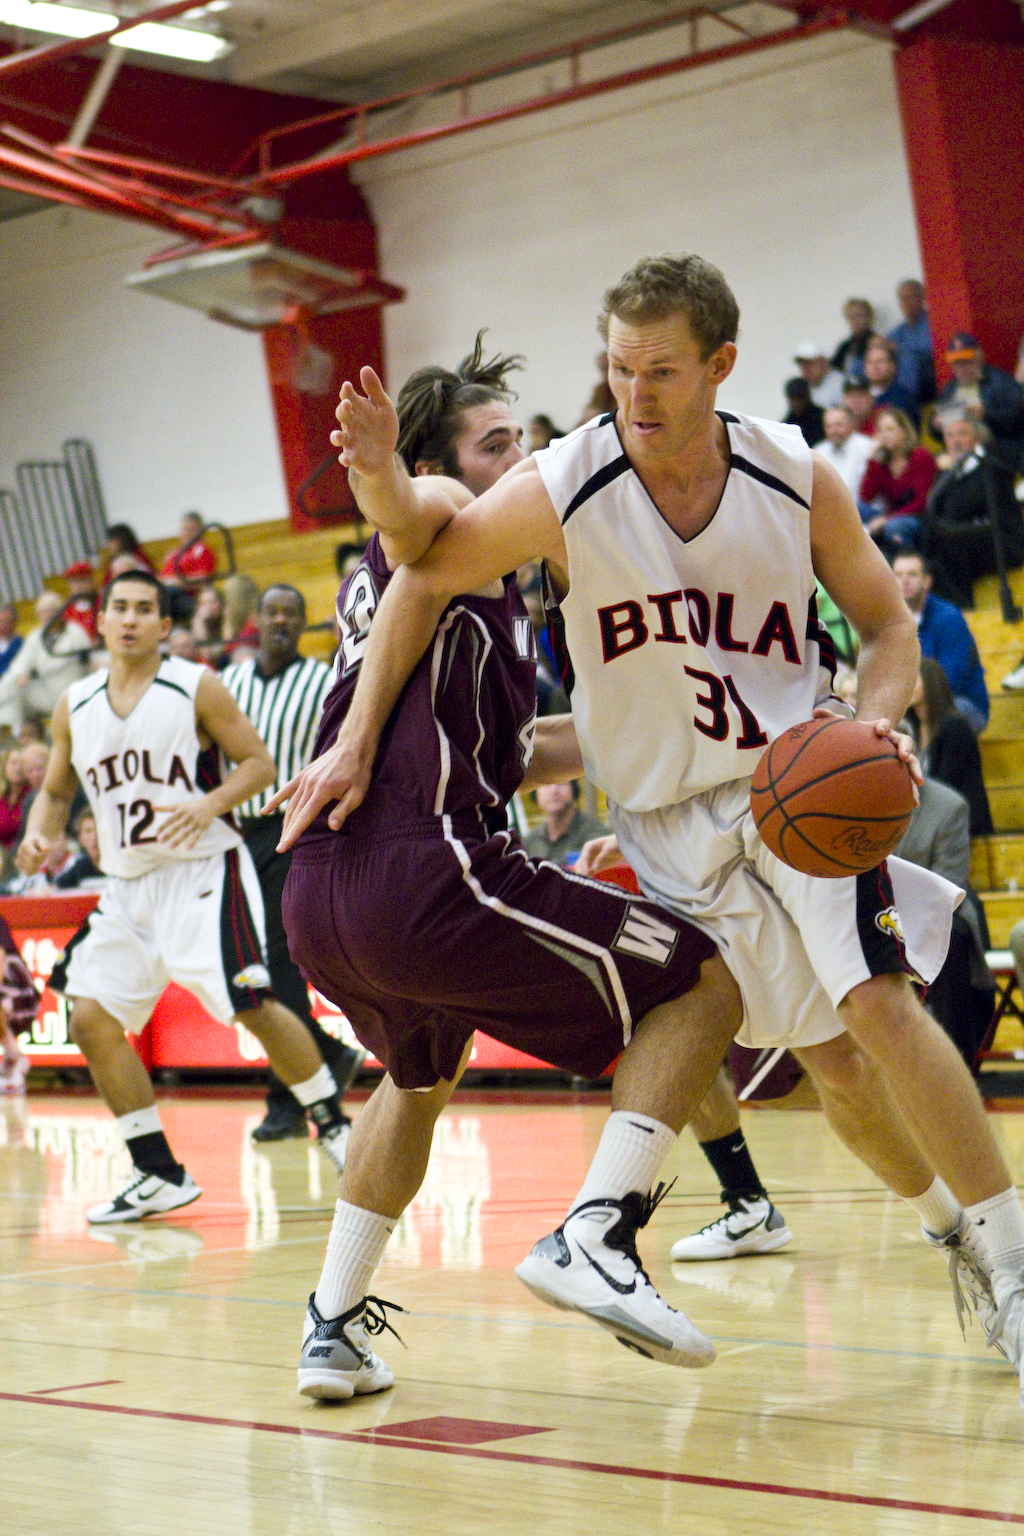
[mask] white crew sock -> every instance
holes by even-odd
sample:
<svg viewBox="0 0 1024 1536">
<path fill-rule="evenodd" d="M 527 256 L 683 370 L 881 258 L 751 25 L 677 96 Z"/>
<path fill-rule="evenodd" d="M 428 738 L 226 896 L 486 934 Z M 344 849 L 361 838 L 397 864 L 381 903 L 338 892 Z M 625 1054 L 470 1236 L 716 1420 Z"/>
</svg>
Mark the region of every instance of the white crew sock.
<svg viewBox="0 0 1024 1536">
<path fill-rule="evenodd" d="M 599 1145 L 583 1185 L 569 1209 L 574 1209 L 585 1201 L 604 1198 L 621 1199 L 631 1192 L 637 1191 L 644 1195 L 649 1192 L 664 1158 L 677 1140 L 677 1133 L 660 1121 L 632 1111 L 613 1111 L 605 1125 Z"/>
<path fill-rule="evenodd" d="M 309 1079 L 289 1086 L 289 1090 L 304 1109 L 315 1104 L 331 1097 L 337 1093 L 337 1084 L 328 1066 L 323 1062 L 317 1072 Z"/>
<path fill-rule="evenodd" d="M 1016 1188 L 1012 1186 L 1000 1194 L 969 1206 L 965 1210 L 982 1251 L 982 1255 L 992 1269 L 999 1267 L 1020 1271 L 1024 1266 L 1024 1211 Z"/>
<path fill-rule="evenodd" d="M 919 1215 L 923 1228 L 933 1236 L 943 1239 L 958 1228 L 962 1213 L 962 1207 L 942 1179 L 936 1176 L 930 1186 L 918 1197 L 908 1198 L 907 1202 Z"/>
<path fill-rule="evenodd" d="M 155 1133 L 161 1133 L 163 1129 L 158 1108 L 154 1105 L 132 1112 L 116 1118 L 116 1124 L 126 1143 L 131 1139 Z"/>
<path fill-rule="evenodd" d="M 348 1311 L 366 1295 L 370 1280 L 396 1224 L 396 1220 L 338 1199 L 322 1272 L 315 1294 L 315 1305 L 324 1319 L 333 1319 Z"/>
</svg>

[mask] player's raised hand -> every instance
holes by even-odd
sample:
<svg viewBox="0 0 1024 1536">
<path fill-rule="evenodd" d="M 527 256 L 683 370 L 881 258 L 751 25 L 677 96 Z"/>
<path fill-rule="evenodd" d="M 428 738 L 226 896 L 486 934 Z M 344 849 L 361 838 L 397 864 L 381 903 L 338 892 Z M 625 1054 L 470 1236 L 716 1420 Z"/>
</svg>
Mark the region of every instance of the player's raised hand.
<svg viewBox="0 0 1024 1536">
<path fill-rule="evenodd" d="M 33 875 L 43 866 L 51 847 L 51 841 L 38 833 L 27 833 L 23 839 L 15 857 L 15 861 L 19 870 L 26 875 Z"/>
<path fill-rule="evenodd" d="M 575 866 L 575 872 L 583 875 L 594 876 L 599 872 L 622 862 L 622 855 L 616 838 L 614 834 L 587 841 L 582 847 Z"/>
<path fill-rule="evenodd" d="M 337 801 L 328 819 L 330 830 L 338 831 L 347 817 L 364 799 L 370 783 L 375 752 L 367 749 L 364 744 L 347 740 L 343 735 L 344 725 L 335 744 L 287 784 L 269 801 L 262 814 L 269 815 L 289 801 L 278 849 L 281 853 L 291 847 L 328 802 Z"/>
<path fill-rule="evenodd" d="M 340 450 L 338 457 L 340 465 L 368 478 L 379 473 L 391 462 L 399 435 L 398 415 L 373 368 L 363 367 L 360 373 L 360 382 L 366 395 L 361 395 L 349 380 L 341 388 L 339 404 L 335 413 L 339 428 L 331 433 L 331 444 Z"/>
<path fill-rule="evenodd" d="M 155 813 L 167 813 L 167 817 L 157 834 L 157 841 L 169 847 L 189 849 L 195 846 L 201 836 L 213 821 L 215 813 L 204 796 L 167 806 L 153 806 Z"/>
</svg>

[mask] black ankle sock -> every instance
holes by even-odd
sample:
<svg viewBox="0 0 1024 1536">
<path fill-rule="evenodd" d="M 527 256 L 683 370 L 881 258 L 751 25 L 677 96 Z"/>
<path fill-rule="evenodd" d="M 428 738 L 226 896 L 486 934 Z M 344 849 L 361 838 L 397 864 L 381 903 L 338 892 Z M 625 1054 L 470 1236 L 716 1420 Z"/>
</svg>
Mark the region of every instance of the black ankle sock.
<svg viewBox="0 0 1024 1536">
<path fill-rule="evenodd" d="M 175 1160 L 163 1131 L 157 1131 L 128 1138 L 126 1142 L 134 1164 L 140 1171 L 160 1177 L 170 1183 L 181 1186 L 185 1175 L 185 1168 Z"/>
<path fill-rule="evenodd" d="M 730 1203 L 740 1199 L 767 1198 L 751 1157 L 741 1129 L 724 1137 L 699 1143 L 702 1151 L 711 1165 L 721 1185 L 723 1199 Z"/>
<path fill-rule="evenodd" d="M 335 1093 L 306 1107 L 306 1114 L 315 1126 L 320 1136 L 327 1134 L 338 1126 L 348 1122 L 348 1118 L 341 1109 L 340 1096 Z"/>
</svg>

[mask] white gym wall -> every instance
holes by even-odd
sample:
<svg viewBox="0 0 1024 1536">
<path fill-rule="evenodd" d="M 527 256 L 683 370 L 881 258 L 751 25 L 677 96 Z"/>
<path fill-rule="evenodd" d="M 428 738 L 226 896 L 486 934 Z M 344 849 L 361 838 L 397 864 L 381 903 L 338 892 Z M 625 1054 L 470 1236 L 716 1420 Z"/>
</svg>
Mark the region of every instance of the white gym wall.
<svg viewBox="0 0 1024 1536">
<path fill-rule="evenodd" d="M 520 413 L 547 411 L 562 427 L 573 424 L 596 379 L 594 318 L 604 289 L 643 251 L 694 249 L 719 263 L 735 288 L 743 313 L 739 365 L 722 394 L 722 404 L 778 418 L 795 343 L 814 338 L 830 349 L 842 335 L 841 302 L 862 293 L 882 308 L 881 324 L 895 323 L 895 282 L 920 270 L 888 47 L 844 32 L 689 73 L 363 164 L 357 171 L 378 226 L 383 274 L 408 288 L 408 300 L 385 311 L 389 381 L 395 383 L 425 361 L 453 362 L 467 350 L 479 325 L 490 326 L 489 344 L 530 358 L 520 385 Z M 18 459 L 54 456 L 65 437 L 82 436 L 94 443 L 111 521 L 130 521 L 143 538 L 170 535 L 188 506 L 231 525 L 282 517 L 288 513 L 260 340 L 123 286 L 123 277 L 163 242 L 142 227 L 73 210 L 53 210 L 0 224 L 0 485 L 11 485 Z M 615 67 L 645 58 L 634 48 Z M 510 87 L 499 82 L 481 107 Z"/>
<path fill-rule="evenodd" d="M 386 311 L 387 354 L 392 382 L 426 361 L 453 362 L 467 350 L 477 326 L 490 326 L 489 345 L 526 354 L 530 365 L 519 386 L 521 416 L 544 410 L 565 428 L 575 423 L 596 379 L 596 316 L 604 290 L 643 252 L 690 249 L 722 267 L 742 306 L 740 359 L 719 400 L 727 406 L 777 418 L 786 413 L 781 383 L 796 371 L 791 353 L 802 340 L 816 340 L 831 351 L 845 332 L 840 310 L 845 297 L 862 294 L 875 302 L 886 329 L 897 322 L 894 285 L 921 270 L 888 47 L 844 32 L 698 70 L 366 163 L 355 171 L 377 221 L 385 275 L 408 288 L 407 302 Z"/>
<path fill-rule="evenodd" d="M 13 487 L 16 463 L 24 459 L 58 457 L 65 438 L 82 437 L 94 444 L 109 522 L 128 521 L 142 539 L 173 535 L 183 511 L 196 507 L 208 519 L 234 525 L 287 517 L 286 496 L 261 338 L 206 319 L 201 313 L 124 288 L 123 276 L 140 268 L 146 256 L 168 243 L 146 227 L 74 209 L 43 211 L 0 224 L 0 485 Z"/>
</svg>

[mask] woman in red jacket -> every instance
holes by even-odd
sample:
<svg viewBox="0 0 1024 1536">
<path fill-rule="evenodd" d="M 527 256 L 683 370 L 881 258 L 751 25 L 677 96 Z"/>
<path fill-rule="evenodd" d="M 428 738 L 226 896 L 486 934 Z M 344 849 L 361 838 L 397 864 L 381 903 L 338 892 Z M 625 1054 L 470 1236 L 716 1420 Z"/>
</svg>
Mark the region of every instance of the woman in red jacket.
<svg viewBox="0 0 1024 1536">
<path fill-rule="evenodd" d="M 937 472 L 934 459 L 927 449 L 919 446 L 916 432 L 908 417 L 898 409 L 888 407 L 878 412 L 873 435 L 878 446 L 866 467 L 860 488 L 859 505 L 867 530 L 888 553 L 907 548 L 916 549 L 920 520 L 924 513 L 927 496 Z"/>
</svg>

